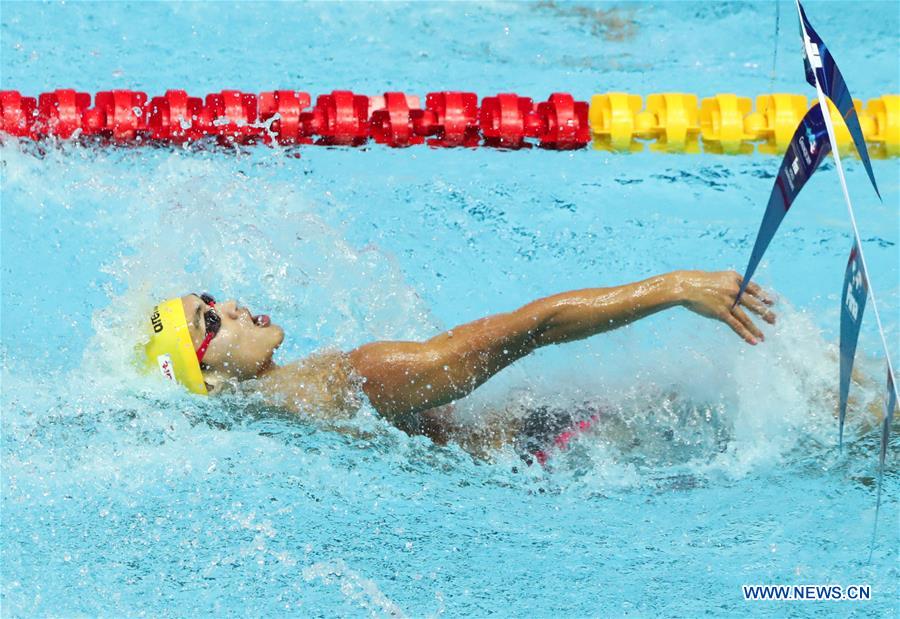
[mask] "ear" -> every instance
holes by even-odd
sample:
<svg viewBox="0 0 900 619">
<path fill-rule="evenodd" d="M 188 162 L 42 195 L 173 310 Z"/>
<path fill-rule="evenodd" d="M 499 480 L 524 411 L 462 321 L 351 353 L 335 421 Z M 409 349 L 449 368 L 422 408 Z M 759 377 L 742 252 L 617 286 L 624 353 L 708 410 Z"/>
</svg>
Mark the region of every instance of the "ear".
<svg viewBox="0 0 900 619">
<path fill-rule="evenodd" d="M 208 394 L 211 395 L 217 395 L 223 392 L 229 383 L 228 378 L 224 375 L 216 371 L 210 370 L 203 371 L 204 380 Z"/>
</svg>

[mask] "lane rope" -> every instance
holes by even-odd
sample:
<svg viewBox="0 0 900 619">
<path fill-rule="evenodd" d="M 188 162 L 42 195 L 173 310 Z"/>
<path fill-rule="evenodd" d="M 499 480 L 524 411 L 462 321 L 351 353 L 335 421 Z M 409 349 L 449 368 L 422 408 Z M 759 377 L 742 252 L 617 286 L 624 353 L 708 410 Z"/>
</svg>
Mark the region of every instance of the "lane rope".
<svg viewBox="0 0 900 619">
<path fill-rule="evenodd" d="M 287 146 L 304 145 L 361 146 L 371 142 L 397 148 L 423 144 L 434 147 L 489 147 L 513 150 L 534 147 L 558 150 L 592 148 L 614 152 L 659 152 L 737 154 L 778 154 L 788 146 L 794 130 L 813 103 L 803 95 L 776 93 L 751 98 L 725 93 L 703 98 L 688 93 L 657 93 L 646 96 L 617 92 L 592 95 L 590 102 L 575 100 L 572 94 L 557 92 L 541 102 L 511 92 L 480 98 L 473 92 L 449 91 L 427 93 L 423 107 L 420 97 L 396 91 L 373 96 L 338 90 L 313 98 L 305 91 L 279 90 L 253 94 L 230 89 L 196 98 L 181 90 L 168 90 L 164 95 L 151 97 L 142 91 L 114 90 L 91 94 L 70 89 L 60 89 L 29 98 L 14 90 L 0 91 L 0 134 L 31 140 L 75 140 L 90 144 L 169 146 L 194 144 L 228 146 L 262 144 Z M 853 101 L 872 158 L 900 156 L 900 95 L 885 95 L 866 102 Z M 841 155 L 856 153 L 853 141 L 839 114 L 835 114 L 835 140 Z"/>
</svg>

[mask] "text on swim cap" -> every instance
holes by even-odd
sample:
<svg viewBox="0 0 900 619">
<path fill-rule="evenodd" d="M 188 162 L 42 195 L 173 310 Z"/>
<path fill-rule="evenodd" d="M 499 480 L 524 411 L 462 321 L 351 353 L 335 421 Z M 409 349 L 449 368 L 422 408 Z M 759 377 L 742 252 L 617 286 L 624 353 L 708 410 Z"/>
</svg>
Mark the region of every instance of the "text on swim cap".
<svg viewBox="0 0 900 619">
<path fill-rule="evenodd" d="M 169 380 L 176 381 L 170 355 L 166 354 L 162 354 L 157 357 L 157 362 L 162 375 Z"/>
<path fill-rule="evenodd" d="M 163 330 L 163 324 L 160 318 L 158 310 L 158 306 L 154 306 L 153 311 L 150 318 L 153 328 L 154 333 L 161 333 Z"/>
</svg>

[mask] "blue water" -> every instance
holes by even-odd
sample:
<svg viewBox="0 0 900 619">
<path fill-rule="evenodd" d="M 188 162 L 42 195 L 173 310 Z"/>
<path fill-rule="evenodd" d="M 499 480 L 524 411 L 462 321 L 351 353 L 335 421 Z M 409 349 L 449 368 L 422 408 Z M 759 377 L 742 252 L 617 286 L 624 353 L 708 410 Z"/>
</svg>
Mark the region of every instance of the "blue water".
<svg viewBox="0 0 900 619">
<path fill-rule="evenodd" d="M 897 616 L 899 481 L 895 440 L 890 450 L 875 552 L 867 564 L 874 509 L 878 434 L 868 430 L 864 408 L 879 401 L 884 362 L 871 310 L 866 316 L 858 361 L 866 384 L 854 387 L 848 448 L 836 450 L 837 310 L 851 231 L 831 164 L 810 181 L 767 254 L 757 280 L 779 295 L 779 321 L 759 347 L 745 347 L 727 329 L 676 309 L 611 334 L 537 353 L 498 376 L 460 404 L 460 416 L 476 424 L 494 411 L 602 403 L 608 420 L 545 470 L 525 467 L 510 450 L 497 451 L 486 461 L 394 431 L 366 407 L 350 425 L 358 437 L 296 420 L 261 415 L 241 396 L 199 401 L 136 374 L 129 361 L 142 317 L 154 300 L 200 287 L 268 313 L 287 330 L 282 362 L 331 346 L 346 350 L 374 339 L 415 339 L 564 289 L 628 282 L 674 268 L 743 269 L 777 168 L 778 158 L 528 151 L 305 148 L 299 158 L 283 151 L 88 150 L 71 145 L 39 151 L 30 145 L 0 145 L 2 252 L 2 501 L 0 610 L 4 616 L 486 616 Z M 592 4 L 587 12 L 568 4 L 72 4 L 2 3 L 0 86 L 32 95 L 57 87 L 206 91 L 295 87 L 318 93 L 344 87 L 367 93 L 465 88 L 486 95 L 511 90 L 539 98 L 560 89 L 582 98 L 607 90 L 806 94 L 792 4 L 782 2 L 777 43 L 774 4 Z M 893 3 L 809 3 L 807 14 L 834 51 L 855 96 L 865 99 L 900 90 L 896 39 L 900 18 Z M 872 280 L 894 361 L 900 359 L 900 171 L 896 159 L 874 162 L 885 202 L 877 202 L 857 161 L 846 162 Z M 745 603 L 740 584 L 871 584 L 869 602 Z"/>
</svg>

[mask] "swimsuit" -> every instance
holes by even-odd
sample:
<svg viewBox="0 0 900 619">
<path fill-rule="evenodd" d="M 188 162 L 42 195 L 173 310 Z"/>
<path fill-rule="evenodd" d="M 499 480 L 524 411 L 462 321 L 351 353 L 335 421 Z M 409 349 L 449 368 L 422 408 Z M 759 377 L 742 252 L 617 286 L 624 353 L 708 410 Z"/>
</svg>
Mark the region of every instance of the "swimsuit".
<svg viewBox="0 0 900 619">
<path fill-rule="evenodd" d="M 535 459 L 542 467 L 550 457 L 553 449 L 565 451 L 574 437 L 587 431 L 599 422 L 600 416 L 599 411 L 583 410 L 572 412 L 560 409 L 551 409 L 542 405 L 528 414 L 519 433 L 514 440 L 514 447 L 520 457 L 530 466 Z"/>
</svg>

